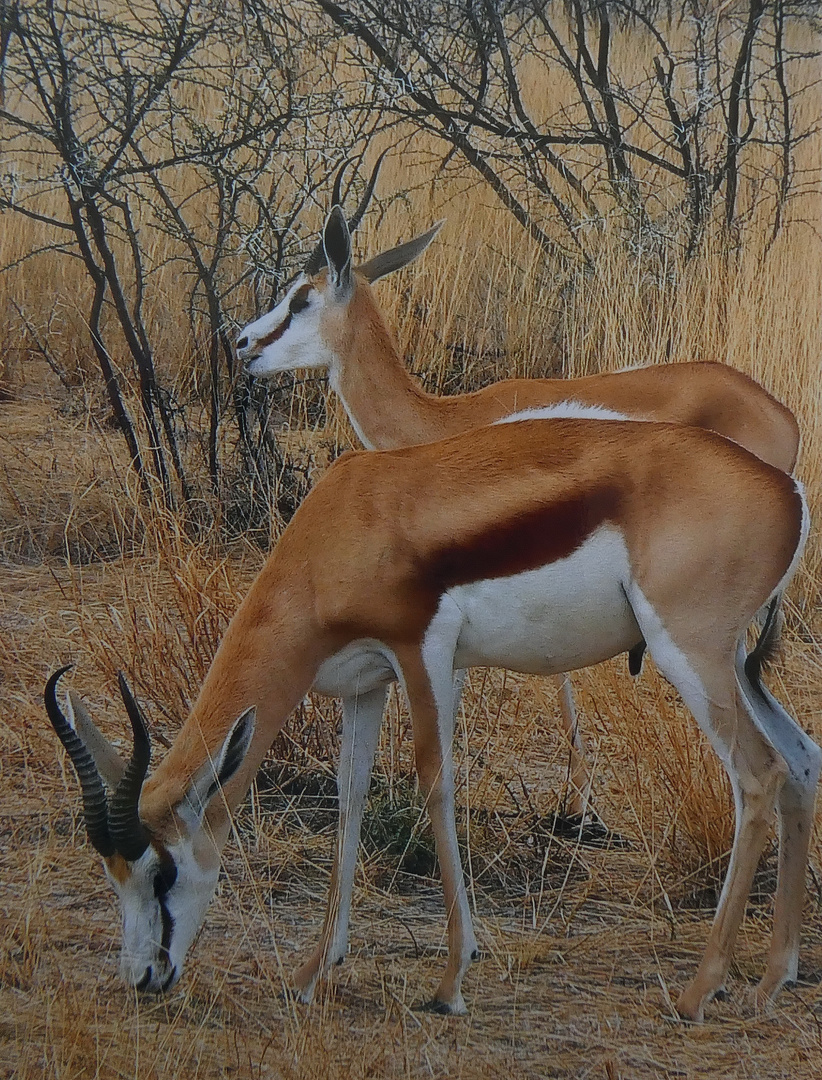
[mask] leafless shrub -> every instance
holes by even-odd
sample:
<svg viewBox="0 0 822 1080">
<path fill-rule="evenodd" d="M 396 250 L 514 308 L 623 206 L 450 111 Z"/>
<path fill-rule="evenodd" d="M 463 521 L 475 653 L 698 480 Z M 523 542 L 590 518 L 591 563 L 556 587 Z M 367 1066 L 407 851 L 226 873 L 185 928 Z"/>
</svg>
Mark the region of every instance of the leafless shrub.
<svg viewBox="0 0 822 1080">
<path fill-rule="evenodd" d="M 773 238 L 783 226 L 786 201 L 811 178 L 797 175 L 794 151 L 815 130 L 816 118 L 797 120 L 798 106 L 813 86 L 796 72 L 797 60 L 809 54 L 801 45 L 803 28 L 813 16 L 812 6 L 753 0 L 741 6 L 694 1 L 684 5 L 598 0 L 546 4 L 535 0 L 459 0 L 449 3 L 316 0 L 329 19 L 359 45 L 358 59 L 385 108 L 435 136 L 443 145 L 442 167 L 457 161 L 477 172 L 547 255 L 563 266 L 592 265 L 600 233 L 616 227 L 629 248 L 694 256 L 714 219 L 731 239 L 761 210 L 770 216 Z M 628 35 L 636 40 L 639 66 L 624 67 L 614 43 Z"/>
<path fill-rule="evenodd" d="M 80 302 L 115 425 L 121 430 L 145 496 L 157 495 L 166 506 L 204 500 L 200 477 L 204 470 L 213 496 L 230 499 L 230 515 L 242 514 L 249 523 L 276 507 L 276 489 L 290 467 L 267 424 L 270 405 L 265 392 L 250 389 L 234 366 L 230 309 L 239 286 L 265 305 L 305 254 L 303 215 L 340 161 L 374 123 L 355 103 L 343 110 L 319 84 L 316 70 L 328 34 L 282 9 L 250 11 L 242 2 L 214 5 L 203 0 L 147 1 L 118 16 L 92 4 L 40 0 L 3 6 L 3 150 L 0 156 L 0 208 L 26 219 L 36 240 L 0 269 L 7 274 L 33 259 L 57 255 L 82 261 L 90 288 Z M 192 398 L 204 405 L 205 423 L 194 424 L 203 460 L 186 453 Z M 221 457 L 230 448 L 238 464 L 223 478 Z M 237 469 L 250 495 L 238 500 Z M 137 417 L 130 407 L 131 387 L 136 389 Z M 18 317 L 37 336 L 22 307 Z M 237 435 L 232 440 L 225 430 L 226 419 Z"/>
</svg>

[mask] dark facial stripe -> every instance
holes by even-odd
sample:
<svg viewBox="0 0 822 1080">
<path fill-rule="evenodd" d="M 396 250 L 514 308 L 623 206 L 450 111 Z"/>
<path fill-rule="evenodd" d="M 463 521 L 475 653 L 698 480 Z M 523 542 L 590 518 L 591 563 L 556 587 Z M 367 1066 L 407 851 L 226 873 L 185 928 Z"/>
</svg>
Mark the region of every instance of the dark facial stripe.
<svg viewBox="0 0 822 1080">
<path fill-rule="evenodd" d="M 486 579 L 510 576 L 547 565 L 570 555 L 603 523 L 614 518 L 618 503 L 618 493 L 615 487 L 604 486 L 595 490 L 541 507 L 507 521 L 501 522 L 475 536 L 432 554 L 430 570 L 438 589 L 444 591 L 453 586 Z"/>
<path fill-rule="evenodd" d="M 289 310 L 281 324 L 268 334 L 257 342 L 258 348 L 263 349 L 283 336 L 290 327 L 294 309 L 299 311 L 312 290 L 312 285 L 305 282 L 295 293 L 290 301 Z"/>
<path fill-rule="evenodd" d="M 160 957 L 164 959 L 170 965 L 171 962 L 169 953 L 171 938 L 174 926 L 174 920 L 167 908 L 165 897 L 159 900 L 162 930 L 160 948 Z"/>
<path fill-rule="evenodd" d="M 289 312 L 283 322 L 269 334 L 258 340 L 257 347 L 261 350 L 280 338 L 287 330 L 291 323 L 292 316 Z"/>
<path fill-rule="evenodd" d="M 171 962 L 169 952 L 171 938 L 174 926 L 174 920 L 167 907 L 167 897 L 177 878 L 177 867 L 171 854 L 164 846 L 159 849 L 159 868 L 155 875 L 154 882 L 154 892 L 160 908 L 162 930 L 159 954 L 170 966 Z"/>
</svg>

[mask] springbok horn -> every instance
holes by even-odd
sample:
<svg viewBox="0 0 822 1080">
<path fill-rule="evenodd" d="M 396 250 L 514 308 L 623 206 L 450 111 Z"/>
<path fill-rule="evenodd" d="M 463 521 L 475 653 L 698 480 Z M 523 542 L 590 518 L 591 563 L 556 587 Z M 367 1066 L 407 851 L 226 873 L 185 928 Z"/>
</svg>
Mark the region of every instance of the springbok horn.
<svg viewBox="0 0 822 1080">
<path fill-rule="evenodd" d="M 362 197 L 355 211 L 348 224 L 350 233 L 355 232 L 361 221 L 373 196 L 377 179 L 382 162 L 389 150 L 385 150 L 378 157 Z M 303 272 L 309 276 L 316 274 L 326 265 L 326 257 L 322 237 L 313 250 L 306 263 Z M 335 177 L 332 193 L 332 207 L 341 204 L 342 194 L 342 180 L 346 169 L 354 158 L 348 158 L 343 161 Z"/>
<path fill-rule="evenodd" d="M 74 690 L 68 689 L 68 704 L 72 707 L 68 718 L 75 731 L 90 754 L 98 772 L 109 790 L 114 791 L 123 775 L 125 763 L 114 748 L 96 727 L 79 696 Z"/>
<path fill-rule="evenodd" d="M 347 158 L 342 163 L 336 175 L 333 186 L 331 202 L 332 206 L 337 205 L 341 205 L 342 201 L 342 180 L 348 165 L 352 162 L 353 158 Z"/>
<path fill-rule="evenodd" d="M 362 198 L 355 212 L 349 220 L 349 231 L 353 234 L 358 227 L 372 199 L 376 184 L 377 179 L 383 160 L 389 151 L 386 149 L 378 157 Z"/>
<path fill-rule="evenodd" d="M 122 672 L 118 672 L 119 688 L 132 726 L 134 745 L 131 757 L 111 800 L 109 818 L 109 827 L 112 839 L 117 851 L 128 861 L 138 860 L 149 846 L 149 835 L 139 816 L 139 802 L 141 789 L 148 770 L 151 752 L 150 739 L 145 721 Z"/>
<path fill-rule="evenodd" d="M 304 275 L 311 276 L 318 273 L 326 264 L 326 256 L 322 236 L 311 253 L 304 267 Z M 348 157 L 342 163 L 336 174 L 332 191 L 332 206 L 337 205 L 341 202 L 341 194 L 342 180 L 346 169 L 353 159 Z"/>
<path fill-rule="evenodd" d="M 80 783 L 83 801 L 85 825 L 90 842 L 97 852 L 106 859 L 114 854 L 116 849 L 110 833 L 107 802 L 102 779 L 89 752 L 62 712 L 57 701 L 56 689 L 59 679 L 71 668 L 70 664 L 55 672 L 49 679 L 45 688 L 44 697 L 47 714 L 56 733 L 70 757 Z"/>
</svg>

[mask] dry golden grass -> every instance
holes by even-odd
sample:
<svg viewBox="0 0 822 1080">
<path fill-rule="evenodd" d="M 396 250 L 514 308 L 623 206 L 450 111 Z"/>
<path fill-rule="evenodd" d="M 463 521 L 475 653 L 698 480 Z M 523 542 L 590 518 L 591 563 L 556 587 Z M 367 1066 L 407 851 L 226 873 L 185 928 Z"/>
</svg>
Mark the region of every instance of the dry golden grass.
<svg viewBox="0 0 822 1080">
<path fill-rule="evenodd" d="M 766 948 L 773 864 L 767 862 L 740 941 L 729 1001 L 715 1004 L 703 1029 L 673 1023 L 670 1000 L 695 967 L 704 942 L 729 837 L 730 805 L 722 772 L 675 697 L 647 664 L 641 680 L 631 683 L 621 660 L 581 675 L 577 682 L 588 742 L 596 762 L 596 805 L 632 846 L 603 853 L 552 840 L 539 825 L 562 799 L 566 755 L 555 734 L 553 693 L 541 680 L 475 672 L 462 710 L 458 751 L 472 897 L 484 959 L 467 977 L 470 1017 L 452 1022 L 419 1011 L 443 961 L 442 911 L 436 881 L 407 875 L 370 849 L 359 873 L 351 957 L 311 1009 L 294 1008 L 282 995 L 289 971 L 319 932 L 334 819 L 260 789 L 237 819 L 237 837 L 227 849 L 226 872 L 183 983 L 166 1001 L 140 1000 L 116 981 L 116 905 L 78 822 L 76 782 L 44 721 L 40 695 L 45 673 L 58 662 L 75 661 L 74 680 L 111 738 L 124 735 L 122 710 L 112 693 L 116 666 L 132 671 L 159 736 L 172 738 L 228 617 L 263 556 L 247 546 L 220 554 L 212 544 L 195 545 L 170 522 L 142 516 L 127 558 L 67 563 L 60 541 L 34 559 L 35 529 L 26 560 L 6 558 L 0 612 L 1 732 L 5 786 L 0 808 L 5 835 L 0 910 L 3 926 L 0 1067 L 14 1077 L 448 1076 L 758 1076 L 809 1075 L 819 1049 L 820 986 L 802 985 L 765 1018 L 754 1015 L 750 993 Z M 124 515 L 100 515 L 97 490 L 122 492 L 111 504 L 132 505 L 117 434 L 89 428 L 85 441 L 54 405 L 62 392 L 39 393 L 31 385 L 1 407 L 22 456 L 31 455 L 31 472 L 13 474 L 18 501 L 40 522 L 69 502 L 76 522 L 108 520 L 116 536 Z M 817 737 L 820 678 L 817 647 L 792 634 L 774 679 L 780 694 Z M 309 773 L 328 768 L 335 741 L 336 710 L 322 702 L 303 710 L 276 756 Z M 395 699 L 385 729 L 378 778 L 401 799 L 410 769 L 410 735 L 404 713 Z M 822 965 L 818 878 L 813 877 L 801 971 L 813 977 Z M 43 479 L 44 446 L 59 464 Z"/>
<path fill-rule="evenodd" d="M 814 838 L 800 983 L 766 1017 L 754 1014 L 751 991 L 767 947 L 774 860 L 766 858 L 739 942 L 728 1001 L 714 1003 L 702 1028 L 674 1022 L 671 1001 L 698 964 L 729 844 L 733 816 L 724 774 L 683 708 L 647 662 L 640 680 L 630 681 L 621 659 L 576 677 L 586 737 L 595 762 L 597 808 L 631 846 L 602 852 L 551 839 L 543 820 L 563 801 L 567 753 L 556 736 L 554 692 L 541 680 L 500 673 L 473 673 L 460 717 L 458 756 L 466 860 L 483 959 L 466 978 L 469 1017 L 449 1020 L 420 1011 L 444 960 L 443 920 L 438 883 L 366 846 L 357 882 L 351 956 L 309 1009 L 295 1007 L 283 994 L 289 972 L 319 933 L 330 862 L 334 815 L 278 781 L 329 776 L 336 743 L 337 710 L 327 701 L 304 705 L 238 820 L 223 878 L 181 985 L 166 1000 L 141 1000 L 118 983 L 116 905 L 79 824 L 76 781 L 44 719 L 41 695 L 45 677 L 59 662 L 76 664 L 72 678 L 110 738 L 124 736 L 124 719 L 113 690 L 118 666 L 130 672 L 159 737 L 173 739 L 231 613 L 263 557 L 251 544 L 192 540 L 174 519 L 149 513 L 140 504 L 118 434 L 107 429 L 83 320 L 88 288 L 74 260 L 56 261 L 38 269 L 0 278 L 5 352 L 1 358 L 0 433 L 0 704 L 2 871 L 0 878 L 0 1076 L 34 1078 L 391 1077 L 811 1077 L 822 1056 L 822 908 L 819 830 Z M 805 437 L 800 468 L 817 522 L 822 511 L 821 246 L 818 232 L 797 226 L 785 232 L 764 260 L 754 237 L 737 268 L 711 249 L 660 284 L 657 266 L 627 259 L 605 236 L 593 274 L 569 283 L 547 280 L 536 250 L 482 190 L 436 188 L 390 208 L 378 231 L 367 221 L 356 241 L 366 255 L 447 215 L 448 224 L 422 265 L 379 285 L 381 299 L 414 368 L 437 390 L 509 375 L 575 374 L 638 363 L 719 358 L 754 375 L 797 411 Z M 817 524 L 791 597 L 784 653 L 769 681 L 805 727 L 822 741 L 819 595 L 822 582 L 822 545 Z M 412 773 L 407 716 L 393 697 L 383 737 L 376 788 L 379 802 L 406 809 L 404 844 L 429 843 L 410 794 Z M 193 342 L 179 340 L 173 274 L 159 274 L 147 307 L 158 324 L 162 378 L 188 384 Z M 326 429 L 306 432 L 306 399 L 298 388 L 282 439 L 292 453 L 321 468 L 328 448 L 352 444 L 352 435 L 332 400 Z M 77 387 L 69 393 L 41 360 L 6 299 L 12 294 Z M 40 229 L 11 219 L 0 238 L 3 264 L 44 241 Z M 407 180 L 408 164 L 389 158 L 381 186 L 387 191 Z M 819 226 L 819 207 L 799 208 Z M 802 151 L 820 158 L 821 139 Z"/>
</svg>

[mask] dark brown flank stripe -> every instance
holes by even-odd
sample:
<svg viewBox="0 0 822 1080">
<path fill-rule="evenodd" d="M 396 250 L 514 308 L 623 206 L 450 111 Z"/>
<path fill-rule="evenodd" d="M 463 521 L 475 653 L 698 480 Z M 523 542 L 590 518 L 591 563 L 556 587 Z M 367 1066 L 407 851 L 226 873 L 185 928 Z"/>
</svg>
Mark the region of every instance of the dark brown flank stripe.
<svg viewBox="0 0 822 1080">
<path fill-rule="evenodd" d="M 615 518 L 620 498 L 616 487 L 604 486 L 581 495 L 554 502 L 495 525 L 480 534 L 434 553 L 431 557 L 430 572 L 441 593 L 454 586 L 482 580 L 510 576 L 544 566 L 569 556 L 604 522 Z"/>
<path fill-rule="evenodd" d="M 617 486 L 604 485 L 588 492 L 514 515 L 475 534 L 443 541 L 438 549 L 422 553 L 406 567 L 402 585 L 394 580 L 393 586 L 402 588 L 405 602 L 398 606 L 369 603 L 330 621 L 328 628 L 339 635 L 338 649 L 358 637 L 379 638 L 395 643 L 419 641 L 433 618 L 443 594 L 452 587 L 484 580 L 506 577 L 548 565 L 570 555 L 603 523 L 617 518 L 620 496 Z"/>
</svg>

